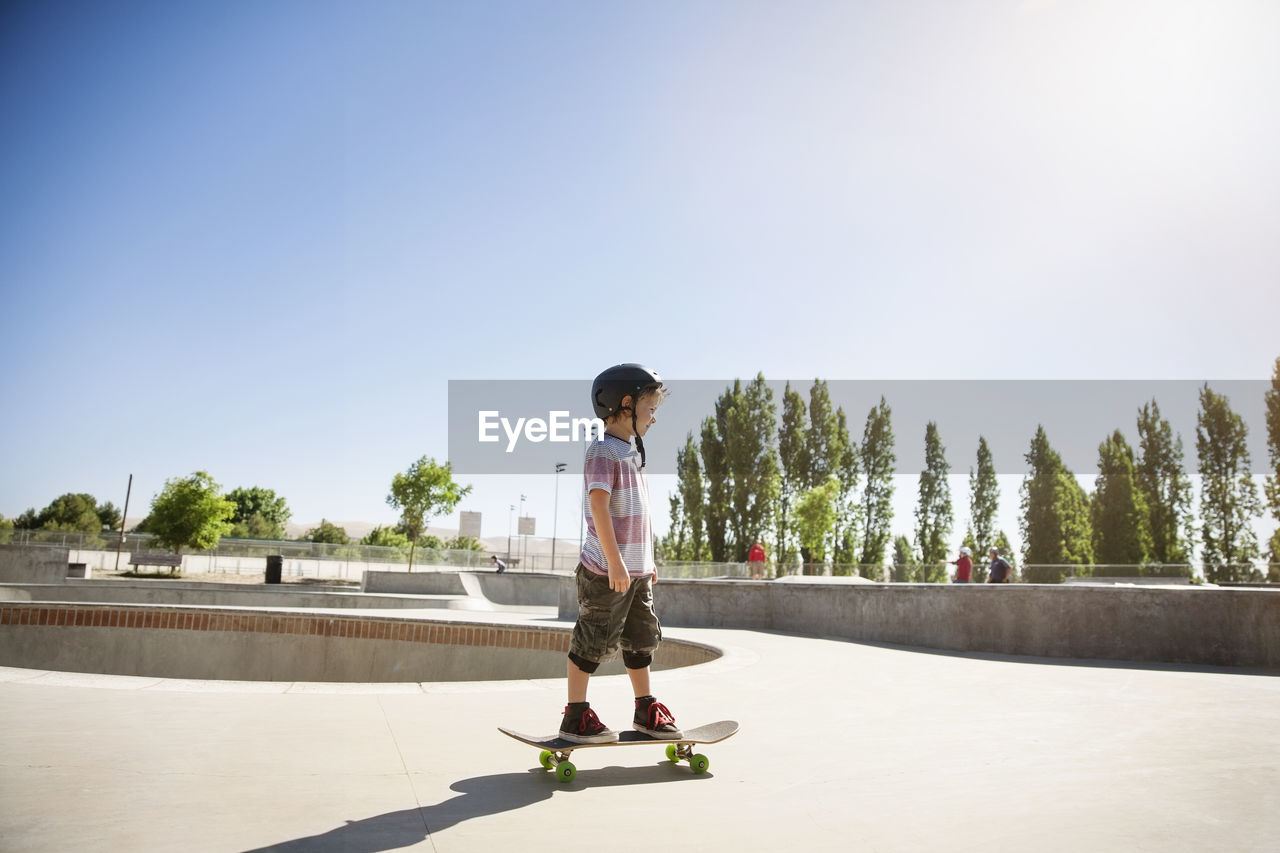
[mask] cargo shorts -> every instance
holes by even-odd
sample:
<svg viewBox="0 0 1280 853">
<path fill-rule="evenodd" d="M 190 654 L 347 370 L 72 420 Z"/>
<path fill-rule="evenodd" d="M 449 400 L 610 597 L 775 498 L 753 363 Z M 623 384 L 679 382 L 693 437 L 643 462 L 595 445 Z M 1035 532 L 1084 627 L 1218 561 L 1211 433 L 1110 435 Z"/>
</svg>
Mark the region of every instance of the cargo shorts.
<svg viewBox="0 0 1280 853">
<path fill-rule="evenodd" d="M 570 651 L 585 660 L 603 662 L 612 658 L 620 648 L 628 652 L 650 654 L 656 651 L 661 640 L 661 627 L 653 607 L 652 576 L 632 577 L 627 592 L 615 592 L 610 587 L 608 576 L 595 573 L 579 563 L 576 575 L 579 616 L 572 635 Z"/>
</svg>

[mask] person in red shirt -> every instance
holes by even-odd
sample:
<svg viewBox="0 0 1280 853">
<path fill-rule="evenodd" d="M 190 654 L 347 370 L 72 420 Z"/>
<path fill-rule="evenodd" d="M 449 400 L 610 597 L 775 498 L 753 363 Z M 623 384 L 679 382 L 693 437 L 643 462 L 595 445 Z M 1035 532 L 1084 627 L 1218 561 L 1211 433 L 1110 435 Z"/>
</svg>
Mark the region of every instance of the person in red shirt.
<svg viewBox="0 0 1280 853">
<path fill-rule="evenodd" d="M 749 552 L 748 558 L 751 574 L 751 578 L 755 580 L 762 580 L 763 578 L 766 556 L 763 544 L 757 540 L 752 546 Z"/>
<path fill-rule="evenodd" d="M 961 547 L 958 559 L 950 562 L 957 567 L 953 583 L 970 583 L 972 567 L 971 550 L 967 547 Z"/>
</svg>

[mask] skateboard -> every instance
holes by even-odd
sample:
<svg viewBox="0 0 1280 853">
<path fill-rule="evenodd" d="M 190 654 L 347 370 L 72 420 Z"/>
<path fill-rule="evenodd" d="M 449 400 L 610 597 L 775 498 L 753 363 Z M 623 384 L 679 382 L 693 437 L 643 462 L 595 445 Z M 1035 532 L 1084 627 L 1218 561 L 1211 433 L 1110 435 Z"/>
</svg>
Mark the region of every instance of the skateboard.
<svg viewBox="0 0 1280 853">
<path fill-rule="evenodd" d="M 708 744 L 721 742 L 739 731 L 739 722 L 726 720 L 684 730 L 679 740 L 660 740 L 634 730 L 620 732 L 618 742 L 594 743 L 576 743 L 557 736 L 535 737 L 499 727 L 500 732 L 518 741 L 541 749 L 540 762 L 545 769 L 554 770 L 559 781 L 567 784 L 575 778 L 577 770 L 569 758 L 575 750 L 582 749 L 642 745 L 665 745 L 667 759 L 674 763 L 684 760 L 689 762 L 691 770 L 696 774 L 706 773 L 711 763 L 704 754 L 694 754 L 694 744 Z"/>
</svg>

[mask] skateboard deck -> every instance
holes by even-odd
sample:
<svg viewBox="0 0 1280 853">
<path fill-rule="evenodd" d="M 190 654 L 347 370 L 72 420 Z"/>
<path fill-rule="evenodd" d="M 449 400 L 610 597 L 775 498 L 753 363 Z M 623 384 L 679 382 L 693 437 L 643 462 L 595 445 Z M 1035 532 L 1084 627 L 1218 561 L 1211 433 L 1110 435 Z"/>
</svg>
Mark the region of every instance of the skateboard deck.
<svg viewBox="0 0 1280 853">
<path fill-rule="evenodd" d="M 686 760 L 695 774 L 705 773 L 711 764 L 705 755 L 694 753 L 693 746 L 721 742 L 739 731 L 739 722 L 726 720 L 683 730 L 681 739 L 661 740 L 633 730 L 619 732 L 618 742 L 594 743 L 578 743 L 566 740 L 557 735 L 536 737 L 499 727 L 500 732 L 518 741 L 541 749 L 540 762 L 545 769 L 554 770 L 559 781 L 568 783 L 576 777 L 576 767 L 569 759 L 574 751 L 581 749 L 602 748 L 641 745 L 665 745 L 667 758 L 674 763 Z"/>
</svg>

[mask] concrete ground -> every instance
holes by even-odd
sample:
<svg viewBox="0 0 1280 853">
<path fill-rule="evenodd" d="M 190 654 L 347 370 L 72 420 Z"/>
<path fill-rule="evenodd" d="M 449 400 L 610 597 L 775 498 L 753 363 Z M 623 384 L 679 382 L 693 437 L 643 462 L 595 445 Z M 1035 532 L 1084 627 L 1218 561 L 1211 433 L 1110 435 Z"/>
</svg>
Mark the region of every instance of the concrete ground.
<svg viewBox="0 0 1280 853">
<path fill-rule="evenodd" d="M 703 748 L 712 766 L 702 777 L 667 762 L 659 745 L 577 752 L 578 778 L 564 785 L 538 766 L 537 751 L 498 734 L 499 725 L 541 734 L 556 729 L 564 702 L 562 681 L 372 686 L 187 682 L 0 669 L 0 849 L 7 851 L 281 851 L 720 850 L 1273 850 L 1280 835 L 1280 678 L 1268 674 L 955 655 L 760 632 L 674 629 L 666 633 L 723 647 L 727 655 L 714 663 L 654 675 L 655 692 L 686 726 L 732 717 L 743 724 L 737 737 Z M 590 698 L 606 724 L 627 725 L 632 701 L 625 675 L 595 679 Z"/>
</svg>

